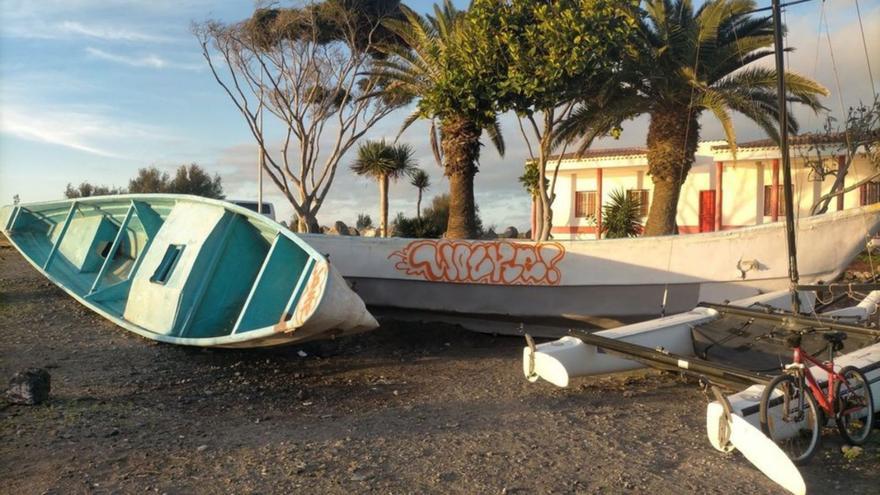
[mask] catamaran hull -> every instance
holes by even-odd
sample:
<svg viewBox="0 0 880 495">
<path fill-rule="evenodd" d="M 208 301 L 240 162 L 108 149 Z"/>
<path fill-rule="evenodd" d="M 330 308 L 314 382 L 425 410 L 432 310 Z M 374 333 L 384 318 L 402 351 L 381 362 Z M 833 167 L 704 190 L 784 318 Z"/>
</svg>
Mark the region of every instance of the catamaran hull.
<svg viewBox="0 0 880 495">
<path fill-rule="evenodd" d="M 579 320 L 608 319 L 626 322 L 658 316 L 665 303 L 666 314 L 686 311 L 702 301 L 722 303 L 788 287 L 788 265 L 783 222 L 722 232 L 676 236 L 580 241 L 533 242 L 510 240 L 387 239 L 309 234 L 300 236 L 330 259 L 368 305 L 450 313 L 545 317 L 566 317 Z M 800 245 L 807 246 L 798 256 L 802 284 L 835 281 L 880 228 L 880 204 L 801 219 L 797 233 Z"/>
<path fill-rule="evenodd" d="M 0 209 L 0 230 L 31 265 L 80 303 L 125 329 L 153 340 L 182 345 L 209 347 L 269 347 L 355 333 L 375 328 L 379 325 L 334 267 L 321 255 L 282 226 L 244 208 L 224 202 L 184 195 L 122 195 L 20 205 Z"/>
</svg>

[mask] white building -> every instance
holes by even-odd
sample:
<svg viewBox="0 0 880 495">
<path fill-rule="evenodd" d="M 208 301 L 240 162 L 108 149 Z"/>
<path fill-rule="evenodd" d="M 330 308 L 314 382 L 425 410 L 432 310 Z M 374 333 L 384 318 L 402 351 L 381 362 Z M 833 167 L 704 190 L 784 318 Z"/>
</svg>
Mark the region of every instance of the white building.
<svg viewBox="0 0 880 495">
<path fill-rule="evenodd" d="M 784 219 L 784 207 L 780 150 L 770 139 L 739 144 L 735 158 L 725 141 L 700 142 L 695 162 L 683 186 L 678 207 L 677 222 L 680 233 L 697 233 L 751 226 Z M 566 154 L 561 162 L 553 210 L 553 239 L 595 239 L 602 222 L 602 205 L 608 202 L 612 191 L 620 189 L 631 195 L 637 195 L 642 201 L 643 223 L 653 197 L 653 183 L 649 175 L 645 148 L 591 149 L 582 154 Z M 816 154 L 810 147 L 820 146 L 826 169 L 835 169 L 846 159 L 842 138 L 826 139 L 817 146 L 815 136 L 805 135 L 790 139 L 794 197 L 798 216 L 809 216 L 812 205 L 830 191 L 835 177 L 828 174 L 823 182 L 807 162 L 816 162 Z M 871 182 L 832 200 L 828 210 L 835 211 L 880 201 L 880 182 Z M 878 172 L 862 153 L 853 160 L 846 178 L 847 187 Z M 548 165 L 548 173 L 555 165 L 555 157 Z M 532 232 L 535 223 L 533 207 Z"/>
</svg>

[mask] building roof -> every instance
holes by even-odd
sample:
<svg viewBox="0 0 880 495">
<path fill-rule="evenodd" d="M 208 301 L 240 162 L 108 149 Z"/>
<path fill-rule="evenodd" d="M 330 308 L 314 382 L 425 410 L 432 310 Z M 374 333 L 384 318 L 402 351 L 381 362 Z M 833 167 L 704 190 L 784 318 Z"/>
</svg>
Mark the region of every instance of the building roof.
<svg viewBox="0 0 880 495">
<path fill-rule="evenodd" d="M 846 142 L 844 133 L 840 132 L 831 134 L 807 133 L 789 137 L 789 145 L 795 145 L 837 144 Z M 779 146 L 775 140 L 767 138 L 765 139 L 737 143 L 737 149 L 752 148 L 778 148 Z M 711 150 L 727 150 L 731 147 L 726 143 L 711 146 Z"/>
<path fill-rule="evenodd" d="M 592 149 L 588 149 L 581 153 L 566 153 L 561 156 L 562 160 L 583 160 L 603 158 L 626 157 L 645 155 L 648 149 L 644 147 L 626 147 L 624 148 L 614 148 Z M 548 158 L 548 161 L 556 160 L 560 159 L 560 155 L 554 155 Z"/>
</svg>

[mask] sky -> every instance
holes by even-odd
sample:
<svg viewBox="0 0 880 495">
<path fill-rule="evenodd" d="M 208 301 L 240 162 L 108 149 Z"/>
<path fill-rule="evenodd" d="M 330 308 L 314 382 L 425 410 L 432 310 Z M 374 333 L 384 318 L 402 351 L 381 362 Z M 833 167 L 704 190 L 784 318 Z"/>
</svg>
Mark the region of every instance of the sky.
<svg viewBox="0 0 880 495">
<path fill-rule="evenodd" d="M 0 205 L 11 203 L 15 193 L 25 202 L 60 199 L 67 184 L 84 182 L 124 187 L 141 167 L 152 166 L 171 171 L 181 164 L 194 162 L 221 176 L 228 199 L 256 199 L 256 147 L 244 121 L 213 78 L 190 31 L 190 23 L 213 19 L 232 23 L 250 16 L 255 4 L 250 0 L 40 0 L 0 0 Z M 833 92 L 824 104 L 841 116 L 841 97 L 844 107 L 872 99 L 872 90 L 853 0 L 827 0 L 824 9 L 831 46 L 820 18 L 823 3 L 818 1 L 792 7 L 785 15 L 789 31 L 786 44 L 796 49 L 788 58 L 789 69 L 817 79 Z M 529 155 L 513 115 L 504 115 L 501 122 L 508 148 L 503 158 L 490 146 L 484 147 L 475 184 L 476 197 L 485 226 L 528 228 L 529 199 L 517 180 Z M 352 224 L 359 213 L 378 214 L 378 192 L 375 182 L 355 176 L 348 168 L 355 151 L 344 156 L 328 198 L 318 216 L 323 225 L 339 220 Z M 448 185 L 429 151 L 426 125 L 413 125 L 400 139 L 415 146 L 419 163 L 431 176 L 432 186 L 426 197 L 446 191 Z M 880 0 L 859 0 L 874 80 L 880 83 Z M 643 145 L 648 121 L 642 118 L 626 123 L 621 138 L 598 141 L 593 148 Z M 390 187 L 390 213 L 415 214 L 416 190 L 403 180 Z M 370 131 L 366 138 L 395 138 L 408 109 L 389 115 Z M 292 209 L 266 178 L 263 194 L 275 204 L 279 220 L 290 218 Z M 735 119 L 739 141 L 764 137 L 761 131 L 742 117 Z M 720 126 L 709 117 L 702 118 L 701 140 L 722 139 Z M 805 111 L 796 111 L 804 131 L 820 129 L 823 120 Z M 413 0 L 404 2 L 419 11 L 428 11 L 433 1 Z M 466 0 L 456 0 L 457 5 L 464 8 Z"/>
</svg>

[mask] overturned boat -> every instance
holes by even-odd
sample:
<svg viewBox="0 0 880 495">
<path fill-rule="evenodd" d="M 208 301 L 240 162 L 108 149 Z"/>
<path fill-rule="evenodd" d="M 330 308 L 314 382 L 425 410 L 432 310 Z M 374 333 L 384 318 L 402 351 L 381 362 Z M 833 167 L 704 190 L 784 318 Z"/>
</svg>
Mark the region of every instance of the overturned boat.
<svg viewBox="0 0 880 495">
<path fill-rule="evenodd" d="M 0 209 L 0 228 L 14 247 L 42 274 L 88 308 L 128 330 L 153 340 L 184 345 L 212 347 L 266 347 L 347 334 L 375 328 L 379 325 L 332 265 L 319 253 L 281 225 L 247 209 L 229 203 L 194 196 L 145 194 L 109 196 L 9 206 Z"/>
<path fill-rule="evenodd" d="M 784 222 L 711 233 L 621 239 L 537 242 L 516 240 L 388 239 L 307 234 L 300 236 L 332 261 L 368 305 L 449 313 L 527 317 L 559 317 L 598 324 L 604 327 L 690 310 L 700 301 L 719 303 L 783 289 L 789 285 Z M 797 241 L 811 248 L 799 256 L 800 278 L 804 284 L 835 281 L 880 229 L 880 203 L 867 206 L 799 219 L 796 229 Z"/>
</svg>

